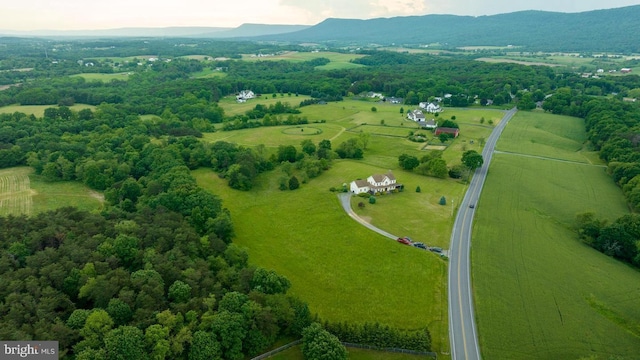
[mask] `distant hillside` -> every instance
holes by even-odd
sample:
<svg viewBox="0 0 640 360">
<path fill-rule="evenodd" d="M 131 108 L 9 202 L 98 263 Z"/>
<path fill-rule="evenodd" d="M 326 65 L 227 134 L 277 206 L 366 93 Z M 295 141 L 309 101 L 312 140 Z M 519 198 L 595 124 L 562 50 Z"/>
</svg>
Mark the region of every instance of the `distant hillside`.
<svg viewBox="0 0 640 360">
<path fill-rule="evenodd" d="M 308 25 L 276 25 L 254 24 L 244 24 L 239 27 L 227 30 L 199 34 L 203 37 L 226 38 L 237 38 L 252 37 L 266 35 L 282 34 L 294 32 L 312 27 Z"/>
<path fill-rule="evenodd" d="M 445 15 L 434 15 L 382 18 L 367 20 L 343 19 L 328 19 L 310 28 L 292 33 L 259 37 L 260 40 L 273 40 L 297 42 L 375 43 L 383 45 L 393 44 L 424 44 L 439 43 L 454 46 L 476 45 L 491 46 L 520 45 L 530 50 L 561 51 L 601 51 L 640 52 L 640 43 L 637 38 L 640 31 L 640 5 L 627 7 L 578 13 L 562 13 L 538 11 L 527 11 L 480 17 Z"/>
</svg>

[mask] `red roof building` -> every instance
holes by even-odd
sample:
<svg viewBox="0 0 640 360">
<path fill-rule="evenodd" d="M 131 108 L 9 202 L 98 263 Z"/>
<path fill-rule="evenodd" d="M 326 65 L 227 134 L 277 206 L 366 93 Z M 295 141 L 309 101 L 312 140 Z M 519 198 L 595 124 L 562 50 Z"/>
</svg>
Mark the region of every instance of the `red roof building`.
<svg viewBox="0 0 640 360">
<path fill-rule="evenodd" d="M 457 128 L 453 128 L 439 127 L 435 129 L 435 134 L 433 135 L 437 136 L 443 133 L 453 135 L 454 138 L 457 138 L 459 135 L 459 129 Z"/>
</svg>

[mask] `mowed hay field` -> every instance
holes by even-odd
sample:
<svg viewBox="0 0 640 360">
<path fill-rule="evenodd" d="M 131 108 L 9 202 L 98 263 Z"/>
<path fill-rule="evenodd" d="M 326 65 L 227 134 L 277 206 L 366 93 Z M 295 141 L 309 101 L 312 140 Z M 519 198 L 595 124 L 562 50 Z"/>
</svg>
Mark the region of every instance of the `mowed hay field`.
<svg viewBox="0 0 640 360">
<path fill-rule="evenodd" d="M 279 170 L 263 174 L 257 187 L 249 192 L 236 191 L 229 188 L 224 180 L 208 169 L 200 169 L 193 172 L 200 186 L 220 196 L 230 211 L 236 232 L 235 243 L 247 249 L 253 264 L 275 270 L 292 281 L 291 292 L 310 304 L 311 311 L 329 321 L 378 322 L 408 329 L 430 328 L 433 339 L 434 351 L 449 351 L 446 282 L 446 261 L 432 253 L 404 245 L 375 233 L 351 219 L 342 209 L 337 195 L 328 189 L 366 174 L 387 172 L 383 169 L 354 161 L 336 161 L 331 169 L 294 191 L 279 191 L 278 186 Z M 410 194 L 385 195 L 390 202 L 395 197 L 399 202 L 408 203 Z M 420 218 L 420 214 L 400 214 L 390 211 L 385 217 L 392 218 L 400 216 Z M 430 225 L 426 222 L 418 225 L 410 232 L 416 234 Z"/>
<path fill-rule="evenodd" d="M 0 107 L 0 113 L 9 113 L 11 114 L 17 112 L 23 113 L 28 115 L 32 114 L 37 117 L 43 117 L 45 109 L 53 107 L 57 107 L 57 105 L 10 105 L 8 106 Z M 77 104 L 69 107 L 72 110 L 76 112 L 85 109 L 95 109 L 95 106 L 83 104 Z"/>
<path fill-rule="evenodd" d="M 0 215 L 4 216 L 11 214 L 15 215 L 22 214 L 31 214 L 33 206 L 32 192 L 30 185 L 29 173 L 31 172 L 31 168 L 19 168 L 17 169 L 8 169 L 0 170 Z"/>
<path fill-rule="evenodd" d="M 576 214 L 591 211 L 601 218 L 612 220 L 628 212 L 623 196 L 602 167 L 589 164 L 585 156 L 580 163 L 497 153 L 494 157 L 477 210 L 473 236 L 472 267 L 478 329 L 483 357 L 487 359 L 574 359 L 583 358 L 608 359 L 617 356 L 627 359 L 638 359 L 640 346 L 640 272 L 598 252 L 581 243 L 571 228 Z M 518 113 L 506 128 L 497 148 L 514 150 L 518 138 L 523 143 L 521 149 L 529 155 L 549 156 L 552 144 L 557 144 L 554 158 L 580 160 L 574 153 L 581 143 L 573 130 L 582 120 L 543 114 Z M 540 142 L 526 143 L 525 139 L 547 140 L 537 147 Z M 570 138 L 574 140 L 574 145 L 568 146 Z"/>
<path fill-rule="evenodd" d="M 33 174 L 33 169 L 25 166 L 0 170 L 0 216 L 25 214 L 30 215 L 67 206 L 73 206 L 88 211 L 101 209 L 104 200 L 102 195 L 77 182 L 46 182 L 38 176 Z"/>
</svg>

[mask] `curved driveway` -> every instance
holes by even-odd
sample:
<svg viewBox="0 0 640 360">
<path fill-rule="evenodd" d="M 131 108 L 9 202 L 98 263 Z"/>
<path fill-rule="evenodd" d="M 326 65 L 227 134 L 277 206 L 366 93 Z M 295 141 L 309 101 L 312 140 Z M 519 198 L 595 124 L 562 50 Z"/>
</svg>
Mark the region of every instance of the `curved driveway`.
<svg viewBox="0 0 640 360">
<path fill-rule="evenodd" d="M 338 195 L 342 206 L 349 216 L 361 224 L 370 229 L 382 235 L 391 239 L 396 240 L 398 237 L 391 234 L 372 225 L 361 218 L 351 209 L 350 199 L 352 195 L 350 191 L 346 193 L 341 193 Z"/>
<path fill-rule="evenodd" d="M 482 152 L 484 161 L 483 166 L 477 169 L 474 174 L 469 187 L 462 201 L 454 223 L 449 253 L 449 275 L 448 280 L 449 314 L 449 329 L 451 345 L 451 355 L 453 360 L 460 359 L 473 360 L 481 358 L 476 329 L 470 270 L 470 254 L 472 222 L 478 199 L 484 183 L 486 175 L 498 138 L 508 122 L 518 110 L 514 108 L 506 112 L 502 120 L 494 129 L 488 139 Z"/>
</svg>

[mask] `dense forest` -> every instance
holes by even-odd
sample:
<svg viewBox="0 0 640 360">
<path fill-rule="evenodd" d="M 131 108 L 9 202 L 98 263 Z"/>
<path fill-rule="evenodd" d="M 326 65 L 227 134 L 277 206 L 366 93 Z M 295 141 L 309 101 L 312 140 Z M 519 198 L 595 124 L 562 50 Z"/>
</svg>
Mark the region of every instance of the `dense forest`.
<svg viewBox="0 0 640 360">
<path fill-rule="evenodd" d="M 540 101 L 544 111 L 584 118 L 590 146 L 606 161 L 613 180 L 620 186 L 634 211 L 640 208 L 640 109 L 636 103 L 621 100 L 640 91 L 640 76 L 589 78 L 549 67 L 483 63 L 461 56 L 413 55 L 389 52 L 362 52 L 366 56 L 354 61 L 363 66 L 349 69 L 315 70 L 328 60 L 320 58 L 304 62 L 268 61 L 248 62 L 237 60 L 241 51 L 278 50 L 274 45 L 243 43 L 210 43 L 210 50 L 227 58 L 202 61 L 175 57 L 192 51 L 168 41 L 150 40 L 141 50 L 139 42 L 115 41 L 112 49 L 108 42 L 60 44 L 54 55 L 44 55 L 38 41 L 3 40 L 17 44 L 14 52 L 0 46 L 0 69 L 34 68 L 30 71 L 0 71 L 0 84 L 21 84 L 0 91 L 0 105 L 49 105 L 42 117 L 20 113 L 0 114 L 0 168 L 27 165 L 48 182 L 76 180 L 104 193 L 107 207 L 100 213 L 86 213 L 70 207 L 36 215 L 0 217 L 0 339 L 59 339 L 61 354 L 70 358 L 239 359 L 262 352 L 281 339 L 307 338 L 302 350 L 317 351 L 310 339 L 325 339 L 343 353 L 336 339 L 382 347 L 401 347 L 428 352 L 432 343 L 428 329 L 409 332 L 379 324 L 329 324 L 311 314 L 306 304 L 288 294 L 289 280 L 271 270 L 250 266 L 247 253 L 233 244 L 233 221 L 220 199 L 198 187 L 189 170 L 208 167 L 236 190 L 250 190 L 260 173 L 282 168 L 281 190 L 292 190 L 331 167 L 333 159 L 365 157 L 366 135 L 336 145 L 327 140 L 283 146 L 268 152 L 263 145 L 247 147 L 224 141 L 209 143 L 200 140 L 204 132 L 306 123 L 299 107 L 279 102 L 269 106 L 259 104 L 243 114 L 229 116 L 217 102 L 246 88 L 262 94 L 305 95 L 312 99 L 299 102 L 301 106 L 321 101 L 334 101 L 371 91 L 404 99 L 407 106 L 449 95 L 442 106 L 462 107 L 483 106 L 489 102 L 530 111 Z M 598 250 L 640 267 L 640 219 L 632 214 L 610 224 L 581 213 L 577 228 L 584 240 Z M 67 76 L 89 71 L 76 60 L 91 58 L 96 72 L 132 71 L 129 79 L 102 82 Z M 418 173 L 439 177 L 458 173 L 436 154 L 413 162 Z M 149 51 L 166 54 L 173 61 L 116 63 L 102 58 L 140 54 Z M 206 67 L 223 68 L 221 77 L 193 78 Z M 95 105 L 94 109 L 71 110 L 73 104 Z M 303 179 L 290 175 L 292 166 Z"/>
</svg>

